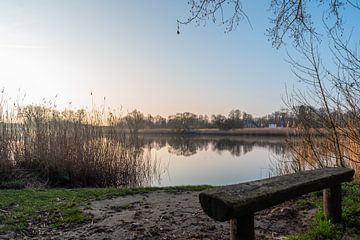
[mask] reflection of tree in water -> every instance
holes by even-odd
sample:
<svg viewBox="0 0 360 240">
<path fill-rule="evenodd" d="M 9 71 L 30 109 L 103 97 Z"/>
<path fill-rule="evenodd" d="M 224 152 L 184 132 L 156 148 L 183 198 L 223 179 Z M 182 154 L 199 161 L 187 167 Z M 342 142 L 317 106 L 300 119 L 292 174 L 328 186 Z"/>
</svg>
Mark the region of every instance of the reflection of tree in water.
<svg viewBox="0 0 360 240">
<path fill-rule="evenodd" d="M 151 149 L 159 147 L 160 144 L 166 145 L 166 140 L 157 142 L 149 140 L 140 135 L 135 134 L 131 134 L 126 136 L 123 142 L 126 151 L 122 153 L 120 159 L 128 159 L 128 162 L 121 163 L 122 169 L 117 169 L 117 172 L 120 178 L 118 185 L 125 186 L 151 186 L 155 182 L 160 182 L 161 177 L 162 167 L 157 160 L 156 155 L 154 158 L 151 154 Z M 124 168 L 126 173 L 124 175 Z"/>
<path fill-rule="evenodd" d="M 243 140 L 229 139 L 219 139 L 221 140 L 212 141 L 212 150 L 220 153 L 223 151 L 228 151 L 232 154 L 231 155 L 239 157 L 239 156 L 244 155 L 254 150 L 254 147 L 258 147 L 265 148 L 272 152 L 276 155 L 282 155 L 286 151 L 284 147 L 284 143 L 282 142 L 273 142 L 264 140 L 254 139 Z"/>
<path fill-rule="evenodd" d="M 137 138 L 142 140 L 142 146 L 140 146 L 140 147 L 148 149 L 152 149 L 159 150 L 167 145 L 167 138 L 165 137 L 154 135 L 138 135 Z"/>
<path fill-rule="evenodd" d="M 170 153 L 182 156 L 190 156 L 196 154 L 200 146 L 193 141 L 192 142 L 191 138 L 182 137 L 178 137 L 176 138 L 172 138 L 168 139 L 168 143 L 169 147 L 168 149 L 169 153 Z"/>
<path fill-rule="evenodd" d="M 152 141 L 152 144 L 155 149 L 158 150 L 166 146 L 167 142 L 167 139 L 165 138 L 160 138 L 160 139 L 156 141 Z"/>
<path fill-rule="evenodd" d="M 166 147 L 168 152 L 180 156 L 191 156 L 196 154 L 200 151 L 206 151 L 210 150 L 219 154 L 223 152 L 228 152 L 234 156 L 239 157 L 255 150 L 255 148 L 263 148 L 278 156 L 282 156 L 287 152 L 284 138 L 264 137 L 225 137 L 185 136 L 181 137 L 177 136 L 165 136 L 143 135 L 132 136 L 128 135 L 125 142 L 127 151 L 125 153 L 127 159 L 132 159 L 132 161 L 122 165 L 125 172 L 121 172 L 120 175 L 125 177 L 120 179 L 121 185 L 127 185 L 131 186 L 142 185 L 150 185 L 156 181 L 160 182 L 161 178 L 161 172 L 166 171 L 166 166 L 161 165 L 161 161 L 157 161 L 156 152 L 155 157 L 151 154 L 152 150 L 159 150 Z"/>
<path fill-rule="evenodd" d="M 224 151 L 228 151 L 232 155 L 238 157 L 253 151 L 255 147 L 268 149 L 268 150 L 276 155 L 281 155 L 285 154 L 286 150 L 284 143 L 284 138 L 264 137 L 221 137 L 189 136 L 182 137 L 174 136 L 170 137 L 158 136 L 144 136 L 144 141 L 146 145 L 156 149 L 159 149 L 168 145 L 168 152 L 174 154 L 184 156 L 190 156 L 195 154 L 199 151 L 207 151 L 211 146 L 211 150 L 220 154 Z"/>
<path fill-rule="evenodd" d="M 252 150 L 252 146 L 250 146 L 250 149 L 246 148 L 244 148 L 244 145 L 237 144 L 239 143 L 237 142 L 232 140 L 226 139 L 220 139 L 222 140 L 214 141 L 212 143 L 212 149 L 213 151 L 217 151 L 219 154 L 223 151 L 228 151 L 232 154 L 230 155 L 239 156 L 243 155 L 243 153 L 246 154 L 245 149 L 250 151 Z"/>
</svg>

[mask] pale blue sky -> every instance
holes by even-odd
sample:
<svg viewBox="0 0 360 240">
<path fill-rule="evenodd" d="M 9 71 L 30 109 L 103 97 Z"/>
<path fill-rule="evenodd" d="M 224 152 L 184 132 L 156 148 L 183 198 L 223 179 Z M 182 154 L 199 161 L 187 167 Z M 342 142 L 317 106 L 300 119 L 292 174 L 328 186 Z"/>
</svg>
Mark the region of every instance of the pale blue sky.
<svg viewBox="0 0 360 240">
<path fill-rule="evenodd" d="M 0 86 L 5 88 L 6 97 L 17 98 L 19 88 L 22 95 L 26 93 L 25 102 L 40 102 L 44 98 L 48 100 L 55 100 L 61 109 L 71 101 L 74 108 L 90 106 L 92 101 L 90 93 L 94 92 L 94 100 L 98 106 L 103 103 L 102 98 L 106 96 L 106 106 L 117 109 L 122 108 L 124 113 L 135 108 L 146 113 L 166 115 L 184 111 L 189 111 L 199 114 L 221 113 L 226 114 L 232 109 L 239 109 L 258 116 L 273 112 L 283 106 L 281 98 L 285 91 L 285 84 L 291 88 L 296 83 L 289 66 L 284 60 L 286 56 L 284 49 L 280 50 L 273 49 L 264 32 L 269 26 L 270 12 L 267 12 L 268 4 L 260 4 L 256 1 L 245 1 L 245 8 L 250 18 L 253 30 L 245 21 L 241 23 L 237 30 L 228 34 L 223 33 L 224 27 L 209 23 L 206 27 L 182 26 L 180 35 L 176 34 L 176 19 L 187 19 L 188 4 L 186 0 L 137 0 L 120 1 L 70 0 L 57 1 L 11 0 L 2 0 L 0 4 Z"/>
</svg>

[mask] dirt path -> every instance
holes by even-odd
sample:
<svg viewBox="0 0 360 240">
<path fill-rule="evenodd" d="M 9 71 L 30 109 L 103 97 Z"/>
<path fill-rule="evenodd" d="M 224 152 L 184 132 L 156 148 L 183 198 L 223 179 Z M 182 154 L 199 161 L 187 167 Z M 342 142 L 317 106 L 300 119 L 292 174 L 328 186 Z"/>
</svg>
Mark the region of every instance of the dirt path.
<svg viewBox="0 0 360 240">
<path fill-rule="evenodd" d="M 161 191 L 156 192 L 123 197 L 93 202 L 85 211 L 93 215 L 93 222 L 62 233 L 62 238 L 69 239 L 145 239 L 228 239 L 229 226 L 228 223 L 220 223 L 211 219 L 204 214 L 198 200 L 198 192 L 169 193 Z M 256 214 L 256 233 L 259 239 L 281 239 L 282 236 L 304 230 L 309 220 L 315 212 L 315 209 L 307 208 L 293 207 L 291 202 L 290 202 Z"/>
<path fill-rule="evenodd" d="M 39 235 L 35 239 L 83 239 L 98 240 L 119 239 L 123 240 L 138 239 L 229 239 L 229 224 L 217 222 L 211 219 L 204 214 L 198 200 L 198 196 L 199 192 L 192 192 L 170 193 L 162 191 L 151 192 L 153 193 L 139 194 L 92 202 L 83 210 L 93 216 L 93 222 L 61 230 L 47 229 L 39 229 Z M 288 203 L 257 213 L 255 219 L 256 234 L 258 239 L 283 239 L 283 236 L 293 233 L 305 230 L 306 226 L 310 218 L 315 214 L 315 209 L 307 207 L 299 207 L 291 202 L 286 202 Z"/>
</svg>

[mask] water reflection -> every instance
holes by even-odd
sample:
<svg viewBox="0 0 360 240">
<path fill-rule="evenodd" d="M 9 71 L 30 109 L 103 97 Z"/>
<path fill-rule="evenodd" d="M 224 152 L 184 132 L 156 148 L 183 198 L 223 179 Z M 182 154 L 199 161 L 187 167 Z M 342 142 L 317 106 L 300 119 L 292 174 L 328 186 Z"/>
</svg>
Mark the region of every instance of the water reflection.
<svg viewBox="0 0 360 240">
<path fill-rule="evenodd" d="M 191 156 L 196 154 L 200 151 L 207 151 L 210 149 L 214 152 L 221 154 L 224 152 L 228 152 L 234 156 L 239 157 L 248 153 L 254 150 L 254 148 L 258 147 L 266 149 L 276 155 L 282 155 L 286 153 L 285 139 L 281 137 L 221 137 L 223 136 L 215 137 L 210 137 L 188 136 L 182 137 L 174 136 L 170 137 L 158 136 L 140 136 L 145 146 L 149 148 L 154 148 L 158 150 L 162 148 L 167 147 L 169 153 L 179 156 Z"/>
<path fill-rule="evenodd" d="M 235 136 L 228 137 L 222 136 L 195 136 L 145 135 L 129 136 L 124 147 L 126 155 L 125 159 L 135 159 L 134 162 L 128 160 L 127 164 L 132 163 L 133 168 L 126 169 L 126 173 L 119 174 L 128 178 L 120 180 L 122 184 L 131 185 L 163 186 L 176 185 L 195 185 L 199 184 L 224 185 L 260 179 L 324 166 L 331 166 L 332 162 L 320 161 L 314 154 L 311 148 L 302 142 L 301 138 L 287 139 L 283 137 L 273 137 Z M 324 138 L 312 139 L 327 150 L 324 146 Z M 124 169 L 124 163 L 121 168 Z"/>
<path fill-rule="evenodd" d="M 184 137 L 170 136 L 141 135 L 137 141 L 146 153 L 150 153 L 152 159 L 157 161 L 157 181 L 152 182 L 151 185 L 157 186 L 207 184 L 216 185 L 220 185 L 229 184 L 269 177 L 274 175 L 274 169 L 278 158 L 282 158 L 286 153 L 286 147 L 285 138 L 279 137 L 255 137 L 235 136 L 229 137 L 219 136 L 215 137 L 197 136 L 188 136 Z"/>
</svg>

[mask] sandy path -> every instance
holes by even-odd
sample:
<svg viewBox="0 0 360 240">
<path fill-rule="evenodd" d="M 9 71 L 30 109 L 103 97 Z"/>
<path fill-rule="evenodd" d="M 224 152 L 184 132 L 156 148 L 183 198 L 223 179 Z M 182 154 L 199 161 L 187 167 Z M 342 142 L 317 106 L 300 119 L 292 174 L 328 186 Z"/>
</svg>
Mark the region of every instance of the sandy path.
<svg viewBox="0 0 360 240">
<path fill-rule="evenodd" d="M 217 222 L 211 219 L 204 214 L 198 200 L 198 192 L 169 193 L 161 191 L 150 193 L 140 194 L 93 202 L 84 211 L 93 215 L 93 222 L 62 233 L 60 239 L 102 239 L 100 240 L 111 239 L 218 239 L 228 239 L 229 225 L 227 222 L 223 223 Z M 259 213 L 256 216 L 255 226 L 258 239 L 281 239 L 284 235 L 301 231 L 305 229 L 309 219 L 313 216 L 315 209 L 295 207 L 289 202 L 273 208 Z"/>
<path fill-rule="evenodd" d="M 84 208 L 85 212 L 92 215 L 92 222 L 75 226 L 70 226 L 62 230 L 56 229 L 52 229 L 47 226 L 32 226 L 33 232 L 36 232 L 33 237 L 27 237 L 15 235 L 0 236 L 0 239 L 44 239 L 78 239 L 101 240 L 119 239 L 119 240 L 142 239 L 149 239 L 153 240 L 162 239 L 211 239 L 216 240 L 225 239 L 229 239 L 229 223 L 216 222 L 204 214 L 198 200 L 198 196 L 199 192 L 190 192 L 170 193 L 162 191 L 157 191 L 151 193 L 131 195 L 98 201 L 93 202 Z M 316 209 L 309 207 L 301 207 L 297 206 L 291 202 L 286 203 L 264 211 L 257 213 L 255 217 L 255 226 L 257 239 L 282 239 L 287 235 L 305 230 L 310 218 L 314 215 Z"/>
</svg>

